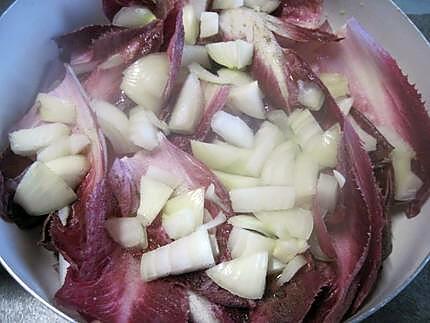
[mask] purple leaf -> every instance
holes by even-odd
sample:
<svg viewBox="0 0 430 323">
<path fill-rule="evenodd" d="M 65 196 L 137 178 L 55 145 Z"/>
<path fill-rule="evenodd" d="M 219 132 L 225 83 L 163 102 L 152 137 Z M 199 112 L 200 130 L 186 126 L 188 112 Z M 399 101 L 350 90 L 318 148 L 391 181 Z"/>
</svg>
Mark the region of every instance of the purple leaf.
<svg viewBox="0 0 430 323">
<path fill-rule="evenodd" d="M 416 153 L 415 170 L 418 176 L 425 182 L 418 192 L 415 200 L 411 202 L 407 210 L 409 216 L 417 215 L 430 194 L 430 168 L 426 165 L 430 165 L 430 119 L 420 95 L 404 75 L 393 57 L 377 43 L 359 24 L 355 19 L 350 19 L 346 27 L 345 39 L 339 43 L 326 44 L 312 52 L 305 53 L 319 72 L 335 72 L 344 74 L 348 78 L 351 95 L 354 99 L 354 107 L 366 117 L 384 135 L 389 139 L 390 135 L 386 129 L 391 129 L 398 136 L 413 148 Z"/>
</svg>

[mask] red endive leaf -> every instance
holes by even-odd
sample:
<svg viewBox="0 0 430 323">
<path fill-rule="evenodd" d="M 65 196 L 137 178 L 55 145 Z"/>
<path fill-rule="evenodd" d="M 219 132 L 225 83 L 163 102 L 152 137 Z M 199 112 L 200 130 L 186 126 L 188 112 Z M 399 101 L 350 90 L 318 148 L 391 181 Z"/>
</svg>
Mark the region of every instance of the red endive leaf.
<svg viewBox="0 0 430 323">
<path fill-rule="evenodd" d="M 88 155 L 91 167 L 78 191 L 78 200 L 72 207 L 72 217 L 65 228 L 61 223 L 58 217 L 54 217 L 51 229 L 51 234 L 54 244 L 69 261 L 76 266 L 93 266 L 92 261 L 98 262 L 109 253 L 110 247 L 109 241 L 103 231 L 96 232 L 99 222 L 103 222 L 112 209 L 112 197 L 104 179 L 106 168 L 105 144 L 104 137 L 100 136 L 93 115 L 88 106 L 88 100 L 71 68 L 67 66 L 64 80 L 51 94 L 69 100 L 75 104 L 77 113 L 77 131 L 86 135 L 90 139 L 91 145 Z M 88 244 L 89 248 L 83 248 L 82 244 L 87 240 L 96 239 L 93 243 Z M 107 252 L 101 252 L 100 258 L 94 257 L 97 247 Z M 94 270 L 90 268 L 83 268 L 83 275 Z"/>
<path fill-rule="evenodd" d="M 372 181 L 372 168 L 367 169 L 365 158 L 369 161 L 366 153 L 361 146 L 358 136 L 347 122 L 345 122 L 345 132 L 339 149 L 337 170 L 345 176 L 346 182 L 341 191 L 339 203 L 334 213 L 328 217 L 326 221 L 328 231 L 332 238 L 333 246 L 337 256 L 335 266 L 337 274 L 329 293 L 317 310 L 316 321 L 321 322 L 329 322 L 340 321 L 351 305 L 357 292 L 358 286 L 359 274 L 363 267 L 368 256 L 372 235 L 372 226 L 374 219 L 369 208 L 364 197 L 369 186 L 375 187 Z M 370 172 L 370 178 L 363 179 L 364 172 Z M 362 158 L 356 162 L 355 158 Z"/>
<path fill-rule="evenodd" d="M 367 117 L 354 107 L 352 107 L 349 114 L 360 127 L 362 129 L 376 139 L 377 142 L 376 151 L 369 153 L 372 161 L 377 168 L 382 163 L 389 161 L 391 152 L 394 148 L 382 134 L 373 124 Z"/>
<path fill-rule="evenodd" d="M 251 71 L 254 79 L 258 80 L 260 87 L 266 95 L 266 99 L 276 107 L 291 110 L 297 93 L 297 85 L 289 76 L 289 63 L 284 55 L 283 51 L 277 42 L 274 35 L 266 26 L 263 15 L 250 9 L 242 8 L 225 11 L 220 16 L 220 28 L 222 32 L 224 40 L 244 39 L 249 42 L 254 44 L 254 56 Z"/>
<path fill-rule="evenodd" d="M 309 28 L 315 28 L 319 27 L 322 23 L 323 5 L 323 0 L 282 0 L 280 5 L 276 12 L 277 15 L 284 20 L 288 21 L 302 27 Z"/>
<path fill-rule="evenodd" d="M 124 183 L 117 180 L 122 174 L 130 174 L 124 181 L 133 181 L 139 186 L 140 179 L 146 172 L 149 166 L 155 166 L 169 172 L 176 177 L 183 180 L 183 184 L 186 188 L 191 190 L 203 187 L 207 188 L 212 183 L 215 187 L 215 191 L 221 200 L 225 209 L 231 212 L 231 208 L 228 194 L 212 172 L 203 164 L 190 155 L 184 152 L 169 142 L 166 138 L 162 138 L 159 146 L 151 152 L 139 152 L 132 157 L 124 157 L 115 161 L 110 174 L 110 180 L 114 193 L 119 201 L 130 194 L 133 189 L 128 189 L 123 192 Z M 124 200 L 129 200 L 127 196 Z M 123 215 L 126 217 L 129 213 Z M 137 210 L 133 209 L 132 213 Z"/>
<path fill-rule="evenodd" d="M 284 109 L 291 113 L 298 105 L 298 81 L 303 80 L 307 80 L 317 84 L 322 90 L 327 91 L 312 71 L 294 51 L 290 49 L 282 49 L 272 31 L 267 27 L 266 16 L 251 10 L 243 9 L 234 9 L 222 14 L 220 18 L 220 27 L 223 33 L 225 39 L 244 39 L 254 44 L 254 56 L 251 68 L 251 72 L 253 76 L 258 82 L 268 101 L 275 107 Z M 318 120 L 323 124 L 329 124 L 342 119 L 339 115 L 340 111 L 337 106 L 330 97 L 327 101 L 329 105 L 329 110 L 321 113 L 326 114 L 323 119 L 330 119 L 330 121 L 322 119 L 322 115 Z"/>
<path fill-rule="evenodd" d="M 154 50 L 161 45 L 163 24 L 161 20 L 154 20 L 154 21 L 142 27 L 136 28 L 123 28 L 118 30 L 114 30 L 103 34 L 92 43 L 91 48 L 93 52 L 94 59 L 97 60 L 105 59 L 114 54 L 120 54 L 124 64 L 129 64 L 137 58 L 146 55 L 149 51 Z"/>
<path fill-rule="evenodd" d="M 359 140 L 358 136 L 353 129 L 350 123 L 346 122 L 344 128 L 344 135 L 345 145 L 349 155 L 354 164 L 352 171 L 367 207 L 371 223 L 371 238 L 369 248 L 369 253 L 361 271 L 357 278 L 359 289 L 353 305 L 350 311 L 354 312 L 359 308 L 368 295 L 372 290 L 377 279 L 382 262 L 382 236 L 385 225 L 385 217 L 381 193 L 377 186 L 374 176 L 370 159 L 368 155 L 357 143 Z"/>
<path fill-rule="evenodd" d="M 212 95 L 206 100 L 204 111 L 204 115 L 197 128 L 194 135 L 193 139 L 203 141 L 207 140 L 210 134 L 211 130 L 210 125 L 212 118 L 215 114 L 217 112 L 223 109 L 226 105 L 230 90 L 230 86 L 218 86 L 214 85 L 215 88 Z"/>
<path fill-rule="evenodd" d="M 330 259 L 336 259 L 336 252 L 334 249 L 332 241 L 327 229 L 326 223 L 325 223 L 323 215 L 319 205 L 318 199 L 315 199 L 314 201 L 312 210 L 314 222 L 315 233 L 319 243 L 319 246 L 324 255 Z"/>
<path fill-rule="evenodd" d="M 100 275 L 91 279 L 83 279 L 78 271 L 73 268 L 69 269 L 65 283 L 56 295 L 56 300 L 61 304 L 79 312 L 89 321 L 99 320 L 105 322 L 169 322 L 174 323 L 187 321 L 189 308 L 185 290 L 173 282 L 168 282 L 160 280 L 144 283 L 140 276 L 140 263 L 139 259 L 126 252 L 117 249 L 106 258 L 106 262 L 101 271 Z"/>
<path fill-rule="evenodd" d="M 328 287 L 332 279 L 333 273 L 329 266 L 322 263 L 317 263 L 316 266 L 309 264 L 303 268 L 293 277 L 291 281 L 281 287 L 271 295 L 259 302 L 256 308 L 251 311 L 250 318 L 251 322 L 259 323 L 296 322 L 302 322 L 311 308 L 316 298 L 323 288 Z"/>
<path fill-rule="evenodd" d="M 71 101 L 75 104 L 77 114 L 76 125 L 79 132 L 87 135 L 91 143 L 91 148 L 88 156 L 91 164 L 91 168 L 88 177 L 92 178 L 89 186 L 95 185 L 103 179 L 107 167 L 106 152 L 106 144 L 103 136 L 100 135 L 98 127 L 95 122 L 95 118 L 88 105 L 89 100 L 70 66 L 66 66 L 66 74 L 62 83 L 51 93 L 54 95 Z"/>
<path fill-rule="evenodd" d="M 89 53 L 89 57 L 88 61 L 90 61 L 92 57 L 91 49 L 93 42 L 99 38 L 103 35 L 107 33 L 124 29 L 124 28 L 119 27 L 111 25 L 90 25 L 60 36 L 54 38 L 55 41 L 58 47 L 61 51 L 62 58 L 67 61 L 74 61 L 80 56 L 84 55 L 85 53 Z"/>
<path fill-rule="evenodd" d="M 183 22 L 183 13 L 182 11 L 183 5 L 179 0 L 175 8 L 165 20 L 164 31 L 164 37 L 166 41 L 169 40 L 167 49 L 167 53 L 169 61 L 169 74 L 168 81 L 163 94 L 165 107 L 168 104 L 175 86 L 181 66 L 182 57 L 184 45 L 184 38 L 185 36 Z M 168 32 L 173 32 L 170 38 Z M 169 26 L 173 24 L 173 27 Z"/>
<path fill-rule="evenodd" d="M 354 107 L 373 123 L 380 132 L 390 141 L 393 132 L 411 146 L 416 153 L 416 172 L 425 183 L 417 194 L 416 200 L 412 202 L 407 211 L 409 216 L 417 215 L 430 193 L 430 150 L 430 119 L 420 95 L 404 75 L 393 57 L 376 42 L 360 25 L 355 19 L 350 19 L 346 27 L 344 40 L 335 44 L 326 44 L 313 52 L 305 53 L 320 72 L 336 72 L 344 74 L 349 81 L 351 95 L 354 99 Z M 389 143 L 396 145 L 395 141 Z"/>
<path fill-rule="evenodd" d="M 342 37 L 330 31 L 328 31 L 324 28 L 307 28 L 293 23 L 287 20 L 283 20 L 279 18 L 270 15 L 266 15 L 265 20 L 267 28 L 276 34 L 278 41 L 283 46 L 291 44 L 291 41 L 300 42 L 327 42 L 338 41 L 342 39 Z"/>
<path fill-rule="evenodd" d="M 187 274 L 177 277 L 177 282 L 186 288 L 192 290 L 198 294 L 206 298 L 211 302 L 215 304 L 232 308 L 247 309 L 255 306 L 254 301 L 243 298 L 235 295 L 224 289 L 218 285 L 211 279 L 206 275 L 204 271 L 200 271 Z M 224 261 L 228 259 L 226 259 L 219 261 Z"/>
<path fill-rule="evenodd" d="M 326 87 L 313 71 L 309 65 L 293 50 L 288 49 L 284 49 L 284 54 L 289 65 L 289 77 L 296 81 L 302 81 L 311 83 L 318 87 L 323 93 L 325 97 L 324 106 L 318 111 L 312 111 L 312 113 L 323 129 L 327 129 L 336 123 L 338 123 L 342 126 L 344 117 L 336 102 Z M 297 96 L 294 99 L 295 104 L 297 104 Z"/>
<path fill-rule="evenodd" d="M 156 16 L 160 19 L 161 19 L 165 20 L 168 15 L 174 10 L 176 6 L 183 6 L 184 4 L 184 0 L 164 0 L 162 1 L 156 1 L 155 12 Z"/>
<path fill-rule="evenodd" d="M 122 65 L 113 68 L 107 69 L 96 68 L 88 77 L 84 82 L 84 86 L 89 95 L 92 99 L 96 99 L 106 101 L 114 104 L 120 99 L 121 95 L 120 85 L 121 85 L 124 67 Z"/>
<path fill-rule="evenodd" d="M 110 184 L 114 194 L 121 208 L 121 212 L 123 216 L 128 216 L 135 213 L 138 207 L 139 201 L 138 189 L 141 177 L 145 174 L 149 166 L 155 166 L 169 172 L 174 176 L 182 180 L 182 185 L 190 190 L 202 187 L 206 188 L 213 184 L 215 188 L 215 192 L 222 204 L 222 209 L 226 216 L 230 216 L 233 214 L 228 194 L 216 177 L 206 166 L 187 153 L 181 150 L 171 143 L 166 138 L 162 138 L 159 147 L 150 153 L 144 152 L 138 152 L 134 157 L 124 157 L 115 161 L 109 175 Z M 228 259 L 230 256 L 227 246 L 227 241 L 231 227 L 230 225 L 225 223 L 217 228 L 217 235 L 222 259 Z M 221 209 L 217 209 L 213 208 L 211 214 L 214 218 Z"/>
</svg>

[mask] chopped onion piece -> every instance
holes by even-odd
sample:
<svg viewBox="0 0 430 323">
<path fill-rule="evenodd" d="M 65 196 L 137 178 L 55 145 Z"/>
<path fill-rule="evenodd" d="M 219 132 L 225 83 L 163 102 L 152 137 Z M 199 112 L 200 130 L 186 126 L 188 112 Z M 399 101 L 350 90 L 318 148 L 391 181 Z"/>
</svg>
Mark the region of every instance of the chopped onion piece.
<svg viewBox="0 0 430 323">
<path fill-rule="evenodd" d="M 255 146 L 251 155 L 248 160 L 246 165 L 247 173 L 251 175 L 256 177 L 260 176 L 265 163 L 267 159 L 275 147 L 279 145 L 284 139 L 282 132 L 276 126 L 269 122 L 265 121 L 257 132 L 255 136 Z"/>
<path fill-rule="evenodd" d="M 353 117 L 349 116 L 347 118 L 358 135 L 362 144 L 364 149 L 368 152 L 376 151 L 377 147 L 377 142 L 376 138 L 375 138 L 362 129 L 354 119 Z"/>
<path fill-rule="evenodd" d="M 189 45 L 193 45 L 195 44 L 199 34 L 199 21 L 194 10 L 194 7 L 190 4 L 186 4 L 183 8 L 183 22 L 185 37 L 185 43 Z"/>
<path fill-rule="evenodd" d="M 292 130 L 289 124 L 288 117 L 285 111 L 278 109 L 279 110 L 274 110 L 267 112 L 266 117 L 266 118 L 278 127 L 284 134 L 287 139 L 292 138 L 294 135 Z"/>
<path fill-rule="evenodd" d="M 242 212 L 246 213 L 251 212 L 270 211 L 290 209 L 294 206 L 296 195 L 294 188 L 286 186 L 264 186 L 260 187 L 247 188 L 235 189 L 229 192 L 234 212 Z"/>
<path fill-rule="evenodd" d="M 206 47 L 209 55 L 213 60 L 219 64 L 231 69 L 241 69 L 247 66 L 252 64 L 253 55 L 254 49 L 253 44 L 247 42 L 242 40 L 231 41 L 214 43 L 207 44 Z"/>
<path fill-rule="evenodd" d="M 189 309 L 192 321 L 192 322 L 203 323 L 220 323 L 216 316 L 217 312 L 213 310 L 213 304 L 204 297 L 190 291 L 187 291 L 188 297 L 188 301 Z"/>
<path fill-rule="evenodd" d="M 213 219 L 208 222 L 204 223 L 201 227 L 202 228 L 205 230 L 210 230 L 224 223 L 227 219 L 223 212 L 219 212 L 217 216 Z"/>
<path fill-rule="evenodd" d="M 30 215 L 41 215 L 48 214 L 53 211 L 58 210 L 72 203 L 77 197 L 74 192 L 61 177 L 52 172 L 43 162 L 35 161 L 29 168 L 18 185 L 16 191 L 14 198 L 15 202 L 25 209 L 26 212 Z"/>
<path fill-rule="evenodd" d="M 260 221 L 256 217 L 248 215 L 239 215 L 228 218 L 228 223 L 235 227 L 256 231 L 263 234 L 267 236 L 273 236 L 273 232 L 270 230 Z"/>
<path fill-rule="evenodd" d="M 254 81 L 249 77 L 247 73 L 239 71 L 234 70 L 230 70 L 226 68 L 222 68 L 218 71 L 218 75 L 216 75 L 203 68 L 202 66 L 194 62 L 188 66 L 189 71 L 197 76 L 201 80 L 211 83 L 224 85 L 227 84 L 238 85 L 243 85 L 248 84 Z M 205 94 L 205 98 L 210 98 L 213 93 Z"/>
<path fill-rule="evenodd" d="M 47 94 L 43 93 L 39 93 L 35 101 L 39 103 L 39 109 L 40 117 L 42 121 L 51 122 L 57 122 L 69 124 L 74 124 L 76 120 L 76 110 L 75 105 L 71 102 L 67 100 L 63 99 Z"/>
<path fill-rule="evenodd" d="M 73 155 L 62 157 L 46 162 L 46 166 L 53 172 L 60 177 L 74 190 L 80 183 L 89 170 L 91 165 L 85 156 L 79 155 Z"/>
<path fill-rule="evenodd" d="M 141 108 L 135 108 L 130 112 L 129 129 L 129 137 L 131 142 L 137 146 L 144 148 L 146 150 L 151 151 L 156 148 L 159 144 L 158 132 L 154 122 L 150 120 L 149 115 L 152 114 L 154 118 L 158 120 L 152 111 L 147 111 Z"/>
<path fill-rule="evenodd" d="M 312 233 L 313 227 L 313 217 L 311 211 L 299 208 L 293 208 L 293 209 L 281 211 L 261 212 L 256 212 L 255 215 L 262 223 L 278 237 L 281 239 L 286 240 L 293 238 L 308 240 Z"/>
<path fill-rule="evenodd" d="M 130 121 L 140 121 L 140 118 L 144 119 L 148 119 L 153 125 L 167 135 L 170 133 L 167 123 L 162 120 L 160 120 L 154 112 L 149 110 L 146 110 L 142 107 L 137 106 L 129 111 L 129 117 Z"/>
<path fill-rule="evenodd" d="M 233 227 L 228 240 L 227 245 L 231 253 L 232 258 L 236 258 L 253 254 L 266 251 L 271 254 L 275 246 L 275 240 L 264 236 L 254 232 L 236 227 Z"/>
<path fill-rule="evenodd" d="M 97 67 L 103 70 L 107 70 L 121 65 L 124 64 L 124 60 L 121 54 L 114 54 L 109 57 L 102 63 Z"/>
<path fill-rule="evenodd" d="M 70 263 L 67 262 L 63 256 L 59 252 L 58 268 L 59 274 L 59 278 L 61 286 L 64 285 L 67 274 L 67 271 L 70 266 Z"/>
<path fill-rule="evenodd" d="M 213 171 L 213 172 L 225 187 L 228 190 L 236 189 L 237 188 L 254 187 L 259 185 L 260 184 L 260 180 L 258 178 L 245 176 L 237 175 L 230 174 L 218 171 Z"/>
<path fill-rule="evenodd" d="M 90 143 L 90 141 L 86 135 L 80 134 L 73 134 L 68 137 L 63 137 L 52 143 L 48 146 L 38 151 L 37 156 L 37 160 L 44 161 L 44 162 L 68 155 L 74 155 L 79 153 L 83 151 Z"/>
<path fill-rule="evenodd" d="M 277 285 L 282 285 L 290 281 L 294 276 L 301 268 L 307 264 L 306 260 L 303 256 L 299 255 L 291 259 L 285 267 L 277 282 L 279 284 Z"/>
<path fill-rule="evenodd" d="M 206 189 L 205 194 L 205 198 L 210 201 L 212 202 L 222 209 L 226 211 L 229 211 L 227 210 L 226 210 L 224 205 L 220 198 L 216 193 L 214 184 L 211 183 Z"/>
<path fill-rule="evenodd" d="M 206 68 L 210 68 L 210 62 L 208 54 L 205 46 L 193 45 L 185 45 L 183 51 L 181 66 L 186 67 L 193 63 L 197 63 Z"/>
<path fill-rule="evenodd" d="M 138 149 L 129 139 L 129 128 L 130 126 L 129 121 L 125 113 L 115 106 L 107 102 L 99 100 L 92 100 L 91 106 L 95 112 L 98 124 L 99 124 L 105 136 L 107 137 L 116 153 L 121 154 L 125 154 L 138 151 Z"/>
<path fill-rule="evenodd" d="M 337 99 L 336 98 L 336 102 L 339 107 L 341 111 L 345 116 L 348 115 L 353 105 L 353 101 L 354 101 L 352 97 L 342 97 Z"/>
<path fill-rule="evenodd" d="M 235 147 L 228 144 L 214 144 L 201 142 L 192 140 L 191 143 L 191 148 L 194 156 L 201 161 L 207 166 L 212 169 L 223 171 L 225 172 L 248 176 L 253 175 L 247 170 L 246 165 L 251 154 L 250 150 Z"/>
<path fill-rule="evenodd" d="M 233 87 L 230 92 L 229 97 L 229 104 L 235 109 L 245 114 L 258 119 L 265 119 L 265 111 L 263 99 L 263 95 L 258 85 L 258 81 L 254 81 L 254 82 L 243 85 Z"/>
<path fill-rule="evenodd" d="M 295 158 L 299 150 L 296 143 L 292 141 L 287 141 L 280 145 L 275 148 L 270 154 L 263 167 L 261 175 L 261 180 L 262 184 L 267 185 L 286 185 L 284 186 L 294 185 Z"/>
<path fill-rule="evenodd" d="M 269 257 L 268 268 L 268 272 L 269 276 L 271 274 L 279 273 L 285 268 L 286 264 L 283 263 L 279 260 L 272 256 L 273 257 Z"/>
<path fill-rule="evenodd" d="M 167 84 L 169 71 L 169 62 L 166 53 L 153 53 L 141 58 L 128 67 L 124 72 L 124 76 L 121 84 L 121 88 L 129 98 L 146 109 L 158 113 L 161 107 L 164 90 Z"/>
<path fill-rule="evenodd" d="M 156 181 L 163 183 L 168 186 L 174 189 L 180 185 L 182 181 L 182 180 L 170 172 L 153 165 L 150 165 L 147 170 L 145 177 L 150 178 Z"/>
<path fill-rule="evenodd" d="M 325 262 L 329 262 L 333 261 L 333 259 L 329 257 L 322 251 L 319 240 L 317 236 L 315 230 L 308 241 L 310 246 L 309 245 L 309 250 L 312 254 L 313 257 L 318 260 Z"/>
<path fill-rule="evenodd" d="M 214 257 L 218 257 L 218 256 L 220 252 L 218 242 L 216 236 L 216 234 L 211 234 L 209 235 L 211 243 L 211 244 L 213 255 Z"/>
<path fill-rule="evenodd" d="M 268 262 L 268 252 L 263 252 L 231 260 L 231 261 L 221 263 L 207 270 L 206 273 L 216 284 L 233 294 L 242 297 L 250 299 L 261 299 L 263 296 L 265 288 Z"/>
<path fill-rule="evenodd" d="M 343 97 L 349 94 L 348 84 L 348 80 L 347 79 L 344 75 L 337 73 L 321 73 L 319 77 L 321 81 L 322 81 L 329 91 L 331 95 L 335 98 Z"/>
<path fill-rule="evenodd" d="M 244 1 L 242 0 L 214 0 L 212 4 L 212 9 L 229 9 L 238 8 L 244 5 Z"/>
<path fill-rule="evenodd" d="M 145 7 L 133 6 L 129 6 L 127 7 L 122 7 L 115 15 L 112 21 L 113 25 L 125 27 L 138 27 L 145 26 L 157 18 L 149 9 Z"/>
<path fill-rule="evenodd" d="M 192 233 L 196 228 L 196 223 L 195 214 L 192 209 L 186 208 L 187 209 L 182 209 L 171 214 L 163 214 L 162 219 L 162 225 L 164 229 L 170 238 L 174 240 L 184 237 Z"/>
<path fill-rule="evenodd" d="M 63 226 L 67 226 L 67 221 L 71 211 L 69 206 L 66 206 L 59 210 L 58 209 L 57 215 L 61 222 Z"/>
<path fill-rule="evenodd" d="M 192 234 L 180 239 L 174 241 L 166 245 L 152 251 L 143 254 L 141 261 L 141 274 L 142 278 L 145 282 L 172 275 L 181 274 L 195 271 L 205 269 L 215 264 L 210 239 L 207 230 L 197 230 Z"/>
<path fill-rule="evenodd" d="M 184 84 L 174 107 L 169 123 L 169 127 L 173 132 L 185 134 L 192 134 L 199 123 L 202 116 L 204 107 L 202 87 L 198 78 L 194 73 L 190 73 L 187 78 Z"/>
<path fill-rule="evenodd" d="M 36 154 L 37 151 L 70 134 L 70 128 L 63 124 L 59 123 L 54 123 L 50 124 L 45 124 L 34 128 L 17 130 L 9 134 L 10 147 L 13 152 L 18 155 L 25 156 L 30 156 Z"/>
<path fill-rule="evenodd" d="M 245 0 L 244 3 L 246 7 L 251 8 L 259 12 L 263 12 L 270 13 L 274 11 L 279 6 L 280 2 L 279 0 Z"/>
<path fill-rule="evenodd" d="M 203 223 L 205 224 L 213 220 L 212 216 L 208 209 L 205 208 L 204 210 Z"/>
<path fill-rule="evenodd" d="M 277 258 L 282 262 L 287 263 L 293 259 L 296 255 L 304 252 L 310 247 L 305 240 L 291 239 L 289 240 L 276 240 L 275 247 L 273 251 L 273 256 Z"/>
<path fill-rule="evenodd" d="M 400 147 L 396 147 L 391 154 L 392 163 L 394 171 L 395 183 L 395 199 L 399 201 L 406 201 L 413 200 L 416 196 L 417 191 L 420 189 L 423 184 L 423 182 L 416 174 L 412 172 L 411 167 L 411 160 L 415 157 L 415 153 L 408 149 L 403 149 Z"/>
<path fill-rule="evenodd" d="M 337 180 L 334 176 L 321 173 L 318 180 L 317 187 L 317 195 L 318 199 L 321 209 L 332 212 L 336 208 L 338 188 L 339 186 Z"/>
<path fill-rule="evenodd" d="M 295 176 L 294 183 L 297 199 L 300 203 L 306 203 L 311 201 L 312 196 L 316 194 L 317 183 L 319 171 L 319 165 L 312 156 L 306 153 L 299 153 L 296 159 L 294 174 Z"/>
<path fill-rule="evenodd" d="M 320 136 L 324 133 L 317 121 L 309 110 L 305 109 L 304 110 L 296 109 L 289 117 L 289 122 L 290 126 L 297 138 L 298 142 L 302 148 L 305 148 L 309 141 L 314 137 L 319 135 Z"/>
<path fill-rule="evenodd" d="M 73 71 L 77 76 L 94 71 L 97 67 L 97 61 L 91 61 L 87 63 L 83 62 L 84 63 L 79 63 L 79 59 L 78 58 L 78 62 L 72 66 L 71 67 Z"/>
<path fill-rule="evenodd" d="M 218 34 L 219 26 L 219 18 L 218 13 L 214 12 L 204 12 L 201 14 L 200 21 L 200 38 L 204 38 L 212 36 Z"/>
<path fill-rule="evenodd" d="M 168 221 L 170 217 L 179 217 L 178 213 L 184 215 L 184 222 L 189 220 L 189 223 L 187 223 L 187 228 L 191 230 L 188 234 L 194 231 L 195 229 L 203 224 L 205 191 L 203 188 L 200 188 L 195 190 L 186 192 L 171 199 L 167 202 L 163 210 L 163 224 Z"/>
<path fill-rule="evenodd" d="M 168 135 L 170 134 L 170 130 L 166 122 L 162 120 L 159 119 L 156 114 L 152 111 L 146 111 L 146 115 L 149 121 L 157 128 L 161 130 L 164 134 Z"/>
<path fill-rule="evenodd" d="M 188 4 L 189 3 L 193 6 L 194 10 L 195 13 L 197 17 L 200 17 L 202 13 L 203 12 L 207 10 L 209 0 L 188 0 Z"/>
<path fill-rule="evenodd" d="M 321 135 L 317 135 L 311 138 L 304 149 L 323 169 L 327 167 L 332 168 L 336 166 L 337 162 L 337 156 L 338 146 L 341 139 L 341 129 L 339 124 L 334 124 L 331 128 L 327 130 Z"/>
<path fill-rule="evenodd" d="M 137 211 L 137 217 L 140 222 L 145 226 L 149 226 L 163 208 L 168 200 L 173 191 L 172 187 L 162 182 L 155 180 L 149 176 L 147 174 L 141 178 L 140 185 L 140 203 L 139 207 Z"/>
<path fill-rule="evenodd" d="M 342 189 L 346 181 L 345 177 L 339 172 L 337 170 L 333 170 L 333 174 L 336 179 L 338 183 L 340 188 Z"/>
<path fill-rule="evenodd" d="M 236 116 L 230 114 L 223 111 L 216 112 L 211 121 L 211 127 L 214 132 L 220 136 L 227 142 L 241 148 L 252 148 L 254 144 L 254 135 L 252 130 L 243 120 Z"/>
<path fill-rule="evenodd" d="M 222 68 L 217 71 L 218 76 L 226 82 L 226 84 L 230 84 L 239 86 L 240 85 L 245 85 L 253 82 L 254 81 L 248 73 L 242 71 L 227 69 L 229 68 Z"/>
<path fill-rule="evenodd" d="M 205 69 L 200 65 L 196 63 L 191 63 L 188 67 L 189 71 L 194 74 L 201 80 L 212 83 L 219 84 L 228 84 L 225 80 L 216 75 L 212 74 L 212 73 Z"/>
<path fill-rule="evenodd" d="M 146 230 L 139 221 L 134 217 L 119 217 L 106 220 L 105 227 L 112 239 L 120 245 L 125 248 L 136 248 L 145 249 L 148 247 L 148 243 Z"/>
<path fill-rule="evenodd" d="M 321 89 L 316 85 L 310 82 L 298 81 L 298 90 L 299 88 L 298 99 L 299 103 L 300 103 L 307 108 L 313 111 L 319 111 L 322 107 L 324 103 L 325 96 Z"/>
</svg>

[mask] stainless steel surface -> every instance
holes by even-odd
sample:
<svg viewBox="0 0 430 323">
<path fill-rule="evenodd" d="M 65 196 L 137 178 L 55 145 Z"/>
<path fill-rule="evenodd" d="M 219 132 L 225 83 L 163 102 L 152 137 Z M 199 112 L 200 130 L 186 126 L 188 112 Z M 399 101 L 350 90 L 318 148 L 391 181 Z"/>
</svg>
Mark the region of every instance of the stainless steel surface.
<svg viewBox="0 0 430 323">
<path fill-rule="evenodd" d="M 62 323 L 67 321 L 60 318 L 49 309 L 41 304 L 40 301 L 33 297 L 27 292 L 2 269 L 4 268 L 0 268 L 0 322 L 12 322 L 17 323 L 22 322 L 45 323 L 45 322 Z"/>
<path fill-rule="evenodd" d="M 427 301 L 428 295 L 430 295 L 430 265 L 427 265 L 411 285 L 407 288 L 396 298 L 373 316 L 366 320 L 366 322 L 426 322 L 430 321 L 430 305 Z M 34 298 L 15 282 L 0 266 L 0 322 L 67 322 L 41 304 L 38 300 Z M 394 0 L 406 13 L 410 14 L 412 19 L 427 36 L 430 29 L 430 0 Z M 0 0 L 0 13 L 13 1 L 9 0 Z"/>
</svg>

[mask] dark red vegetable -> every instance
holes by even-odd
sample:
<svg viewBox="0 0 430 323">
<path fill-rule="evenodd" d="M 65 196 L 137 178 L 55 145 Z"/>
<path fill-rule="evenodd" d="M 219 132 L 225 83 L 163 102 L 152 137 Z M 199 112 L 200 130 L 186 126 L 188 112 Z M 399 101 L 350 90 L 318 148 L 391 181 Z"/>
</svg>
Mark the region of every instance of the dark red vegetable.
<svg viewBox="0 0 430 323">
<path fill-rule="evenodd" d="M 280 5 L 277 10 L 276 14 L 284 20 L 302 27 L 314 29 L 322 25 L 323 7 L 323 0 L 282 0 Z"/>
<path fill-rule="evenodd" d="M 345 39 L 338 43 L 325 44 L 314 51 L 303 52 L 318 72 L 336 72 L 344 74 L 349 80 L 351 95 L 354 99 L 354 107 L 359 111 L 394 145 L 398 137 L 411 146 L 416 153 L 415 167 L 414 171 L 425 183 L 418 192 L 415 200 L 410 203 L 407 209 L 408 216 L 414 216 L 418 214 L 422 205 L 427 199 L 430 193 L 430 168 L 426 166 L 430 164 L 430 119 L 420 95 L 414 86 L 410 84 L 393 57 L 376 42 L 353 17 L 348 22 L 345 33 Z"/>
<path fill-rule="evenodd" d="M 320 292 L 329 285 L 333 277 L 333 273 L 329 266 L 323 263 L 317 263 L 316 265 L 310 264 L 303 268 L 294 276 L 290 282 L 280 287 L 260 301 L 255 309 L 251 311 L 251 321 L 256 323 L 299 322 L 303 321 L 310 310 L 312 305 Z"/>
<path fill-rule="evenodd" d="M 144 284 L 140 276 L 140 261 L 128 253 L 118 249 L 106 258 L 99 275 L 89 279 L 82 279 L 80 272 L 70 268 L 65 283 L 56 295 L 57 301 L 61 304 L 76 310 L 82 314 L 89 320 L 100 320 L 106 322 L 141 322 L 144 317 L 146 322 L 187 322 L 189 309 L 185 290 L 176 284 L 160 280 Z"/>
</svg>

